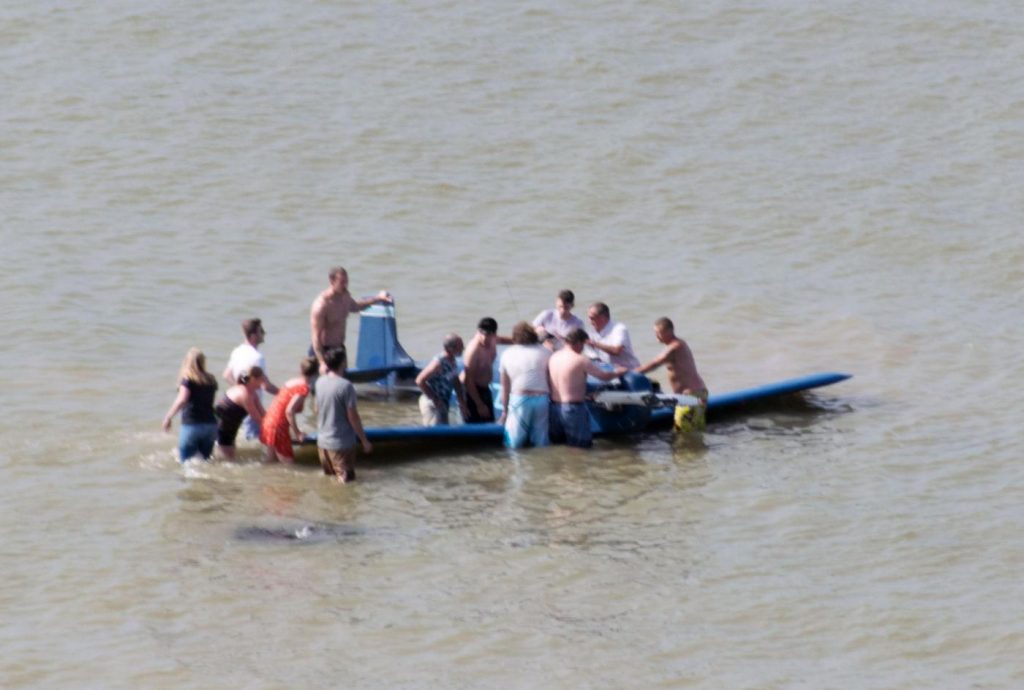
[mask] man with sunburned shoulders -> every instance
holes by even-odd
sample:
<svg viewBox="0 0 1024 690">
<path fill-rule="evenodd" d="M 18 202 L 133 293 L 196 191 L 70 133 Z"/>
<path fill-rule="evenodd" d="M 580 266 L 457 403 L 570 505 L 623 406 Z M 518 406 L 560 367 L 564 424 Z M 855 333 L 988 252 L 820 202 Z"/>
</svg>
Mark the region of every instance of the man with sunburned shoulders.
<svg viewBox="0 0 1024 690">
<path fill-rule="evenodd" d="M 610 371 L 601 368 L 582 353 L 589 336 L 581 327 L 569 332 L 565 339 L 566 346 L 554 353 L 549 360 L 548 367 L 551 386 L 551 397 L 549 431 L 552 443 L 563 443 L 574 447 L 589 448 L 592 444 L 592 434 L 589 414 L 585 402 L 587 379 L 588 374 L 604 381 L 610 381 L 626 373 L 626 367 L 620 366 Z"/>
<path fill-rule="evenodd" d="M 467 408 L 466 423 L 481 423 L 494 422 L 493 397 L 490 386 L 493 376 L 493 365 L 497 355 L 497 346 L 499 338 L 497 334 L 498 325 L 494 318 L 486 317 L 479 321 L 476 333 L 465 348 L 463 359 L 464 368 L 462 376 Z"/>
<path fill-rule="evenodd" d="M 331 269 L 329 273 L 329 287 L 319 294 L 312 304 L 310 313 L 311 341 L 310 355 L 316 357 L 320 363 L 320 373 L 324 375 L 327 371 L 324 356 L 325 351 L 330 348 L 344 347 L 349 314 L 358 312 L 374 304 L 385 304 L 394 302 L 387 291 L 380 291 L 376 296 L 358 300 L 352 297 L 348 289 L 348 275 L 346 270 L 339 266 Z"/>
<path fill-rule="evenodd" d="M 667 347 L 656 357 L 634 371 L 643 375 L 662 365 L 666 366 L 670 384 L 674 393 L 695 397 L 699 401 L 697 405 L 677 405 L 675 411 L 675 428 L 680 431 L 699 431 L 704 429 L 706 424 L 706 407 L 709 394 L 706 384 L 698 372 L 692 352 L 686 342 L 675 335 L 673 322 L 668 317 L 661 317 L 653 324 L 656 339 Z"/>
</svg>

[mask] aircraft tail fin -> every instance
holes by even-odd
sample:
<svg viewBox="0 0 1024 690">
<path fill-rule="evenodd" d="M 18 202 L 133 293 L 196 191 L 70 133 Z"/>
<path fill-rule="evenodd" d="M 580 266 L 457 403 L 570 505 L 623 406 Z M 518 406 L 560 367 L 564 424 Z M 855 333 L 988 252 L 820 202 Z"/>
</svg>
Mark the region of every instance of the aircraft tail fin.
<svg viewBox="0 0 1024 690">
<path fill-rule="evenodd" d="M 390 372 L 416 369 L 416 363 L 407 353 L 398 341 L 396 315 L 394 304 L 375 304 L 360 312 L 360 325 L 355 370 L 360 371 L 379 373 L 376 378 L 384 377 Z"/>
</svg>

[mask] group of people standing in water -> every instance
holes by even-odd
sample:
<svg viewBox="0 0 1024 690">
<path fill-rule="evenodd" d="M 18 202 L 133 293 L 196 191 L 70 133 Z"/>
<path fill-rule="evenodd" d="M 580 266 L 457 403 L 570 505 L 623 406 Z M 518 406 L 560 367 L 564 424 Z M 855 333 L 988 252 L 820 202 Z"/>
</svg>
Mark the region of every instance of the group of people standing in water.
<svg viewBox="0 0 1024 690">
<path fill-rule="evenodd" d="M 544 310 L 531 322 L 516 323 L 511 337 L 498 335 L 498 323 L 491 317 L 481 319 L 468 345 L 454 332 L 445 337 L 442 350 L 416 376 L 423 425 L 449 424 L 449 402 L 455 398 L 465 424 L 496 422 L 504 426 L 505 445 L 514 448 L 562 443 L 578 447 L 591 446 L 590 422 L 585 403 L 587 376 L 609 381 L 631 373 L 643 374 L 665 364 L 673 392 L 697 398 L 698 404 L 677 406 L 675 417 L 677 430 L 702 430 L 708 393 L 687 343 L 674 334 L 674 325 L 666 316 L 654 322 L 655 337 L 666 347 L 657 357 L 642 365 L 634 353 L 627 327 L 611 320 L 609 306 L 598 301 L 588 308 L 589 330 L 573 312 L 575 297 L 570 289 L 559 292 L 554 309 Z M 244 424 L 248 438 L 259 438 L 268 459 L 288 463 L 294 460 L 293 443 L 303 437 L 296 420 L 311 393 L 316 396 L 318 452 L 323 470 L 341 482 L 353 481 L 357 444 L 366 453 L 372 452 L 358 413 L 354 388 L 344 376 L 348 358 L 344 343 L 348 316 L 376 303 L 391 303 L 387 291 L 358 301 L 348 291 L 348 273 L 339 266 L 329 272 L 329 287 L 317 296 L 310 310 L 311 344 L 309 356 L 300 363 L 298 374 L 279 387 L 269 381 L 265 358 L 258 349 L 266 334 L 259 318 L 242 322 L 244 341 L 232 352 L 222 376 L 231 384 L 216 403 L 217 380 L 206 369 L 205 355 L 197 348 L 190 349 L 180 369 L 178 394 L 162 423 L 167 432 L 176 413 L 182 413 L 178 452 L 182 462 L 197 455 L 209 459 L 216 444 L 225 458 L 234 458 L 236 436 Z M 498 344 L 510 345 L 500 357 L 501 416 L 495 419 L 491 385 Z M 261 391 L 276 396 L 268 411 L 262 406 Z"/>
<path fill-rule="evenodd" d="M 588 375 L 607 382 L 632 373 L 643 374 L 665 364 L 673 391 L 697 399 L 697 404 L 676 407 L 676 427 L 682 431 L 702 430 L 708 393 L 687 343 L 675 335 L 673 323 L 666 316 L 655 322 L 655 337 L 666 346 L 658 356 L 642 365 L 634 353 L 628 329 L 621 323 L 612 321 L 609 306 L 599 301 L 588 307 L 589 330 L 573 312 L 575 297 L 571 289 L 559 292 L 553 309 L 543 311 L 531 322 L 521 321 L 514 326 L 511 337 L 499 336 L 497 323 L 490 316 L 480 320 L 474 337 L 467 347 L 456 333 L 447 334 L 441 351 L 420 373 L 415 382 L 422 392 L 420 406 L 424 425 L 448 424 L 449 402 L 454 396 L 466 423 L 494 422 L 504 425 L 505 446 L 515 448 L 562 443 L 580 448 L 592 445 L 589 413 L 586 406 Z M 502 415 L 495 420 L 491 386 L 498 344 L 508 344 L 499 364 Z M 457 358 L 463 356 L 462 368 Z"/>
</svg>

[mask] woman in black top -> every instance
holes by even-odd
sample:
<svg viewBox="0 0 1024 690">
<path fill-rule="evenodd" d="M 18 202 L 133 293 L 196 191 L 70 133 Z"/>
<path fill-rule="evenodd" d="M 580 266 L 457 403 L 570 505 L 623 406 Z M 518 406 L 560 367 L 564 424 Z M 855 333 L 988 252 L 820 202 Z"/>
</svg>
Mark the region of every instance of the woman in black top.
<svg viewBox="0 0 1024 690">
<path fill-rule="evenodd" d="M 173 418 L 179 411 L 183 412 L 179 438 L 179 459 L 182 463 L 197 454 L 208 460 L 212 453 L 217 431 L 217 424 L 213 404 L 217 388 L 216 379 L 206 371 L 204 354 L 198 348 L 192 347 L 183 361 L 179 376 L 179 392 L 174 402 L 163 420 L 163 430 L 170 432 Z"/>
</svg>

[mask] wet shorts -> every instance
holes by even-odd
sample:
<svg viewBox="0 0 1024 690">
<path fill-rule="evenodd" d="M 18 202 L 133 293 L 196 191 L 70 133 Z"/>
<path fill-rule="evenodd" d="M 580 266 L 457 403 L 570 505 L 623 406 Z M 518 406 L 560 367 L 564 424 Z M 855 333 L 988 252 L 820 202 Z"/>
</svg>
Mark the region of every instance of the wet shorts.
<svg viewBox="0 0 1024 690">
<path fill-rule="evenodd" d="M 552 402 L 550 406 L 550 438 L 553 443 L 564 443 L 569 446 L 587 448 L 592 446 L 592 436 L 590 415 L 585 402 L 569 403 L 558 403 Z"/>
<path fill-rule="evenodd" d="M 520 448 L 529 443 L 535 446 L 545 446 L 549 444 L 548 428 L 549 424 L 549 399 L 546 395 L 511 395 L 506 416 L 504 437 L 506 448 Z"/>
<path fill-rule="evenodd" d="M 493 400 L 491 389 L 489 385 L 475 386 L 483 404 L 483 408 L 478 408 L 474 402 L 472 396 L 466 394 L 466 402 L 468 410 L 468 415 L 464 421 L 467 423 L 481 423 L 494 421 Z"/>
<path fill-rule="evenodd" d="M 674 413 L 674 427 L 677 431 L 686 433 L 703 431 L 706 427 L 706 403 L 695 405 L 676 405 Z"/>
<path fill-rule="evenodd" d="M 343 482 L 355 481 L 355 468 L 356 448 L 330 450 L 318 447 L 318 455 L 324 474 L 337 477 Z"/>
</svg>

